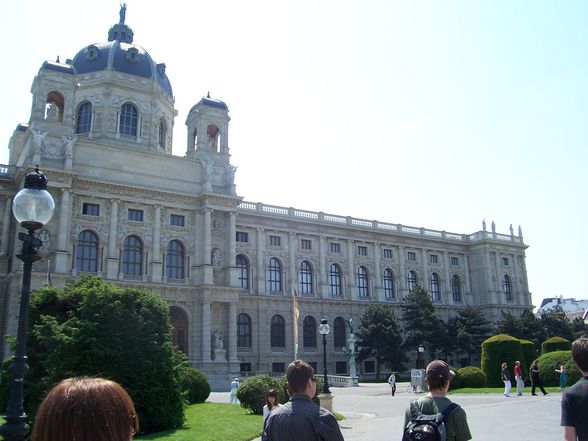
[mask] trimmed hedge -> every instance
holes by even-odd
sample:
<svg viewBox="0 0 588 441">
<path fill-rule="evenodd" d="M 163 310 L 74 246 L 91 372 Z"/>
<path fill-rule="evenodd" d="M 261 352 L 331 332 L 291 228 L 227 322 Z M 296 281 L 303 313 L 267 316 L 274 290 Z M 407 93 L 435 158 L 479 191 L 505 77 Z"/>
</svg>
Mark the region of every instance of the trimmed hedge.
<svg viewBox="0 0 588 441">
<path fill-rule="evenodd" d="M 180 372 L 180 383 L 183 393 L 184 393 L 189 404 L 202 403 L 210 396 L 211 388 L 207 378 L 203 373 L 196 369 L 191 367 L 185 367 Z"/>
<path fill-rule="evenodd" d="M 559 386 L 559 374 L 555 371 L 558 361 L 564 364 L 567 374 L 567 385 L 569 386 L 574 384 L 582 377 L 581 373 L 577 368 L 571 356 L 571 351 L 554 351 L 543 355 L 538 359 L 541 379 L 543 384 L 546 386 Z"/>
<path fill-rule="evenodd" d="M 537 352 L 535 345 L 532 341 L 520 339 L 521 347 L 523 355 L 521 361 L 521 366 L 523 374 L 523 378 L 528 379 L 527 373 L 532 365 L 533 361 L 537 358 L 539 354 Z"/>
<path fill-rule="evenodd" d="M 284 403 L 289 400 L 289 396 L 287 390 L 287 376 L 282 376 L 278 382 L 278 387 L 279 399 L 280 403 Z M 315 403 L 320 405 L 320 400 L 316 397 L 322 393 L 324 382 L 322 377 L 315 377 L 316 383 L 316 394 L 313 400 Z"/>
<path fill-rule="evenodd" d="M 463 387 L 462 384 L 462 378 L 460 374 L 459 369 L 455 368 L 456 367 L 449 366 L 450 370 L 452 370 L 455 374 L 455 375 L 451 381 L 449 386 L 449 390 L 459 389 L 459 388 Z"/>
<path fill-rule="evenodd" d="M 564 338 L 555 336 L 548 339 L 541 344 L 541 355 L 556 351 L 568 351 L 571 349 L 571 345 L 570 341 Z"/>
<path fill-rule="evenodd" d="M 239 386 L 237 390 L 237 397 L 240 402 L 241 407 L 248 409 L 253 413 L 257 415 L 261 415 L 266 401 L 267 392 L 271 389 L 279 390 L 278 382 L 273 378 L 266 376 L 252 376 L 245 379 Z"/>
<path fill-rule="evenodd" d="M 506 362 L 511 373 L 513 372 L 514 362 L 524 360 L 520 340 L 514 337 L 504 334 L 498 334 L 487 339 L 482 344 L 481 368 L 486 377 L 486 385 L 489 387 L 499 387 L 503 385 L 501 378 L 501 366 L 503 362 Z"/>
<path fill-rule="evenodd" d="M 480 368 L 472 366 L 468 366 L 461 368 L 458 372 L 461 378 L 462 387 L 467 388 L 481 388 L 485 386 L 486 382 L 486 377 L 484 373 Z"/>
</svg>

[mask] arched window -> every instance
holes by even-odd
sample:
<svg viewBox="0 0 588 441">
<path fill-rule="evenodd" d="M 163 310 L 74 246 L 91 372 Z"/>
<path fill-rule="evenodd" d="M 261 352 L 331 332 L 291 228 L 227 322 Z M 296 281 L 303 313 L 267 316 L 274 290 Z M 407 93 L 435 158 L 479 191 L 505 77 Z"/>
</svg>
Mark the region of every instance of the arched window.
<svg viewBox="0 0 588 441">
<path fill-rule="evenodd" d="M 285 348 L 285 322 L 283 318 L 279 315 L 273 315 L 271 322 L 270 334 L 271 348 Z"/>
<path fill-rule="evenodd" d="M 511 301 L 513 300 L 511 288 L 511 281 L 509 276 L 508 275 L 504 275 L 503 280 L 503 290 L 507 301 Z"/>
<path fill-rule="evenodd" d="M 159 146 L 162 150 L 166 148 L 166 146 L 167 126 L 163 117 L 160 121 L 158 129 L 158 142 Z"/>
<path fill-rule="evenodd" d="M 143 248 L 142 243 L 138 237 L 132 235 L 125 238 L 122 255 L 122 273 L 126 275 L 135 276 L 142 275 L 142 266 Z"/>
<path fill-rule="evenodd" d="M 333 323 L 333 329 L 334 347 L 339 348 L 346 347 L 346 336 L 345 321 L 342 317 L 337 317 Z"/>
<path fill-rule="evenodd" d="M 98 271 L 98 237 L 91 231 L 86 230 L 79 233 L 76 251 L 76 267 L 77 271 L 94 273 Z"/>
<path fill-rule="evenodd" d="M 440 287 L 439 277 L 437 273 L 432 273 L 431 276 L 430 282 L 430 286 L 431 296 L 434 301 L 439 301 L 441 300 L 441 296 Z"/>
<path fill-rule="evenodd" d="M 452 278 L 451 283 L 451 287 L 452 295 L 454 302 L 460 302 L 462 301 L 461 292 L 461 284 L 460 279 L 458 275 L 454 275 Z"/>
<path fill-rule="evenodd" d="M 357 274 L 358 294 L 359 297 L 369 297 L 369 291 L 368 270 L 363 266 L 359 266 Z"/>
<path fill-rule="evenodd" d="M 415 287 L 418 282 L 416 272 L 412 270 L 408 272 L 407 279 L 407 287 L 409 291 L 413 291 Z"/>
<path fill-rule="evenodd" d="M 171 240 L 168 245 L 165 264 L 166 264 L 166 274 L 167 278 L 174 279 L 184 279 L 185 275 L 185 257 L 184 246 L 179 242 L 175 240 Z"/>
<path fill-rule="evenodd" d="M 122 106 L 119 117 L 119 133 L 124 135 L 133 136 L 137 136 L 138 130 L 138 112 L 136 107 L 129 103 L 127 103 Z"/>
<path fill-rule="evenodd" d="M 282 277 L 281 264 L 279 260 L 275 258 L 270 258 L 269 262 L 268 271 L 268 284 L 269 292 L 282 292 Z"/>
<path fill-rule="evenodd" d="M 88 133 L 92 130 L 92 104 L 86 101 L 79 106 L 77 114 L 76 123 L 76 134 Z"/>
<path fill-rule="evenodd" d="M 303 344 L 304 348 L 317 348 L 317 337 L 316 339 L 317 328 L 315 319 L 311 316 L 305 316 L 303 323 Z"/>
<path fill-rule="evenodd" d="M 240 313 L 237 319 L 237 346 L 240 348 L 251 348 L 251 319 L 248 314 Z"/>
<path fill-rule="evenodd" d="M 343 296 L 342 283 L 342 274 L 340 266 L 336 264 L 331 264 L 329 271 L 329 292 L 331 296 Z"/>
<path fill-rule="evenodd" d="M 299 290 L 301 294 L 313 294 L 313 273 L 311 265 L 309 262 L 304 260 L 305 261 L 301 261 L 298 274 Z"/>
<path fill-rule="evenodd" d="M 385 268 L 383 276 L 383 284 L 384 294 L 386 299 L 392 299 L 395 297 L 394 282 L 394 278 L 392 270 L 388 268 Z"/>
<path fill-rule="evenodd" d="M 178 307 L 172 306 L 169 308 L 170 312 L 170 317 L 173 330 L 172 339 L 173 344 L 181 351 L 187 355 L 188 355 L 188 326 L 189 322 L 185 311 Z"/>
<path fill-rule="evenodd" d="M 63 118 L 65 106 L 65 101 L 64 97 L 60 92 L 56 91 L 52 91 L 47 95 L 45 114 L 45 119 L 59 122 L 63 122 Z"/>
<path fill-rule="evenodd" d="M 238 270 L 238 276 L 239 286 L 244 289 L 249 289 L 249 263 L 247 259 L 244 255 L 240 254 L 236 256 L 236 266 Z"/>
</svg>

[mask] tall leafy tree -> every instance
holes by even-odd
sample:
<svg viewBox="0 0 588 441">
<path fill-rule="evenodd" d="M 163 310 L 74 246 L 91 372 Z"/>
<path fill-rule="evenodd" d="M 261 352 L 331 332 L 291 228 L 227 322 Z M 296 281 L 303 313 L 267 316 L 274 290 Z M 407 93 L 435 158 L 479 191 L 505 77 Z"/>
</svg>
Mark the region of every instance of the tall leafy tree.
<svg viewBox="0 0 588 441">
<path fill-rule="evenodd" d="M 539 350 L 541 343 L 547 339 L 545 328 L 542 323 L 533 313 L 531 309 L 526 309 L 519 315 L 508 312 L 502 311 L 502 316 L 497 322 L 497 332 L 503 334 L 507 334 L 517 338 L 532 341 Z"/>
<path fill-rule="evenodd" d="M 457 326 L 457 340 L 459 347 L 463 353 L 467 355 L 468 361 L 468 365 L 472 365 L 472 358 L 479 355 L 481 351 L 481 346 L 482 342 L 492 335 L 495 330 L 495 326 L 485 318 L 484 313 L 479 309 L 468 305 L 463 309 L 459 311 L 456 318 Z"/>
<path fill-rule="evenodd" d="M 362 339 L 362 346 L 369 348 L 369 354 L 376 358 L 376 378 L 380 379 L 380 369 L 382 363 L 387 362 L 393 370 L 404 370 L 403 364 L 406 360 L 406 356 L 402 346 L 402 328 L 391 307 L 386 305 L 371 304 L 362 315 L 359 331 Z"/>
<path fill-rule="evenodd" d="M 576 339 L 582 337 L 588 337 L 588 326 L 580 317 L 576 317 L 571 323 L 573 332 L 574 332 L 574 339 Z"/>
<path fill-rule="evenodd" d="M 574 332 L 572 324 L 561 307 L 560 306 L 556 306 L 541 313 L 540 317 L 540 321 L 545 331 L 547 338 L 556 336 L 565 338 L 571 341 L 574 341 Z"/>
</svg>

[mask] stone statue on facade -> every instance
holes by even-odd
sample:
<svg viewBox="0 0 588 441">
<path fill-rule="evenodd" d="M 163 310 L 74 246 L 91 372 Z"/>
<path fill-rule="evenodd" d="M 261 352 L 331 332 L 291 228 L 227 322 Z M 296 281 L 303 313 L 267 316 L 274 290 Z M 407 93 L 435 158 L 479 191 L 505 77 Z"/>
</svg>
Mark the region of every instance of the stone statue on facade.
<svg viewBox="0 0 588 441">
<path fill-rule="evenodd" d="M 215 332 L 213 336 L 213 349 L 216 351 L 222 351 L 223 349 L 223 341 L 222 336 L 219 332 Z"/>
<path fill-rule="evenodd" d="M 220 249 L 218 248 L 214 248 L 211 253 L 211 262 L 214 267 L 219 267 L 221 266 L 222 258 L 222 253 Z"/>
</svg>

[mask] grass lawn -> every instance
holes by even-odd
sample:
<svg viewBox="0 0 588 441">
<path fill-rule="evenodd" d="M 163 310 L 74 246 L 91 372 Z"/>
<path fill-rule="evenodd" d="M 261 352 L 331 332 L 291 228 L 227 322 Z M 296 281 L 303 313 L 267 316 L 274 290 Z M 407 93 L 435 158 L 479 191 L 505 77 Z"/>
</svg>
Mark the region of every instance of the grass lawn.
<svg viewBox="0 0 588 441">
<path fill-rule="evenodd" d="M 170 431 L 159 432 L 135 438 L 139 440 L 178 441 L 215 441 L 219 440 L 228 441 L 249 441 L 260 435 L 262 423 L 262 416 L 252 414 L 241 406 L 222 403 L 202 403 L 188 406 L 185 412 L 186 420 L 182 428 Z"/>
<path fill-rule="evenodd" d="M 502 394 L 504 393 L 504 387 L 495 387 L 493 388 L 462 388 L 449 391 L 449 394 L 489 394 L 493 393 Z M 549 393 L 561 393 L 560 387 L 545 387 L 545 390 Z M 531 394 L 531 388 L 526 386 L 523 392 L 525 394 Z M 516 386 L 511 389 L 511 395 L 516 395 Z M 537 388 L 536 392 L 539 396 L 541 393 L 540 389 Z"/>
</svg>

